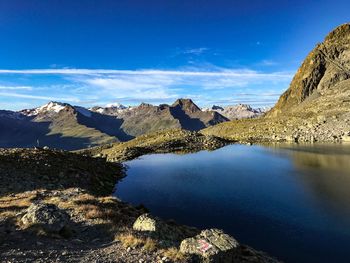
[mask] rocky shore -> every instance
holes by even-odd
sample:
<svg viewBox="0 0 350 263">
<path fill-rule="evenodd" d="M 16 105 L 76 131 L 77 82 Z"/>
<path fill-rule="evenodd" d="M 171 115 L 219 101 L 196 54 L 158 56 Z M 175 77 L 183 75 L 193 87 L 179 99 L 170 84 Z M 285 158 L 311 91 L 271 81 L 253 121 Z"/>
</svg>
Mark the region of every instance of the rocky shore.
<svg viewBox="0 0 350 263">
<path fill-rule="evenodd" d="M 123 165 L 116 163 L 106 162 L 105 158 L 94 158 L 69 152 L 39 149 L 8 149 L 0 151 L 0 178 L 3 183 L 0 189 L 0 254 L 1 262 L 194 262 L 279 262 L 264 253 L 255 250 L 240 243 L 220 230 L 212 229 L 201 231 L 195 228 L 176 224 L 174 221 L 164 221 L 149 214 L 145 207 L 134 207 L 111 196 L 116 181 L 125 176 Z M 215 147 L 219 146 L 221 140 L 209 139 L 201 135 L 184 132 L 193 147 L 189 150 Z M 161 139 L 165 143 L 158 147 L 148 141 L 146 144 L 153 149 L 159 150 L 169 146 L 170 140 Z M 171 143 L 176 151 L 185 149 L 181 141 Z M 120 155 L 120 159 L 133 157 Z"/>
<path fill-rule="evenodd" d="M 304 118 L 293 116 L 274 118 L 262 118 L 258 119 L 234 121 L 224 125 L 220 125 L 200 131 L 205 135 L 210 136 L 214 134 L 218 137 L 228 141 L 245 143 L 276 142 L 291 142 L 295 143 L 304 142 L 309 143 L 320 142 L 335 143 L 350 142 L 350 114 L 344 115 L 319 116 L 312 118 Z"/>
<path fill-rule="evenodd" d="M 131 160 L 145 154 L 156 153 L 183 153 L 196 152 L 202 150 L 214 150 L 222 147 L 232 142 L 232 141 L 209 135 L 209 136 L 203 134 L 199 132 L 188 131 L 179 129 L 171 129 L 173 130 L 168 130 L 140 136 L 128 142 L 111 144 L 100 147 L 96 147 L 82 150 L 76 152 L 85 155 L 105 158 L 109 161 L 116 162 Z"/>
</svg>

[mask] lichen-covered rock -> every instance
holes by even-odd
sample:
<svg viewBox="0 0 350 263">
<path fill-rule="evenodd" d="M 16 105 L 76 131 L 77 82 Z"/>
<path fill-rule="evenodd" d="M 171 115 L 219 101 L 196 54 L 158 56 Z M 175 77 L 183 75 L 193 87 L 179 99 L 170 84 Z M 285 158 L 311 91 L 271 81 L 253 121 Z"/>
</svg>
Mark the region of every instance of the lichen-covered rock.
<svg viewBox="0 0 350 263">
<path fill-rule="evenodd" d="M 51 204 L 47 204 L 41 203 L 37 204 L 33 203 L 27 210 L 25 214 L 21 219 L 22 224 L 27 227 L 34 226 L 39 226 L 47 232 L 52 233 L 57 233 L 61 231 L 69 222 L 70 218 L 68 214 L 64 211 L 60 209 L 55 205 Z"/>
<path fill-rule="evenodd" d="M 143 232 L 143 233 L 164 241 L 171 241 L 176 243 L 181 241 L 182 239 L 186 237 L 183 230 L 179 227 L 175 225 L 170 225 L 165 222 L 159 218 L 146 213 L 147 214 L 143 214 L 137 218 L 133 225 L 133 230 Z"/>
<path fill-rule="evenodd" d="M 214 229 L 210 229 L 208 230 L 204 230 L 198 235 L 192 238 L 188 238 L 182 241 L 180 247 L 180 251 L 185 254 L 195 255 L 200 258 L 201 262 L 220 263 L 226 263 L 237 262 L 237 251 L 239 247 L 239 243 L 232 237 L 226 234 L 222 230 Z"/>
<path fill-rule="evenodd" d="M 159 219 L 147 213 L 145 214 L 143 214 L 137 218 L 133 225 L 133 229 L 137 231 L 145 231 L 154 232 L 158 230 L 159 231 L 163 226 L 163 222 Z"/>
</svg>

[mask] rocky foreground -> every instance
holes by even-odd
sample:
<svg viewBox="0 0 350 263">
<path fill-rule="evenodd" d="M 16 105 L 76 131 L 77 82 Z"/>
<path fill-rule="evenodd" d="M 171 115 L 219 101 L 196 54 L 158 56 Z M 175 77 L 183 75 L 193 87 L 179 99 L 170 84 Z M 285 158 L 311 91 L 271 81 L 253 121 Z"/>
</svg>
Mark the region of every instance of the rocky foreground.
<svg viewBox="0 0 350 263">
<path fill-rule="evenodd" d="M 111 196 L 116 181 L 125 175 L 123 165 L 116 163 L 109 163 L 103 158 L 95 158 L 67 152 L 38 149 L 2 149 L 0 153 L 0 179 L 2 183 L 0 189 L 0 262 L 279 262 L 265 254 L 238 243 L 235 239 L 216 229 L 200 230 L 190 227 L 179 225 L 172 221 L 164 221 L 151 215 L 144 207 L 134 207 Z M 188 136 L 193 146 L 215 145 L 215 143 L 202 135 L 192 142 Z M 173 142 L 180 148 L 182 144 Z M 131 158 L 131 156 L 124 157 L 119 158 Z M 167 141 L 163 146 L 171 142 Z"/>
</svg>

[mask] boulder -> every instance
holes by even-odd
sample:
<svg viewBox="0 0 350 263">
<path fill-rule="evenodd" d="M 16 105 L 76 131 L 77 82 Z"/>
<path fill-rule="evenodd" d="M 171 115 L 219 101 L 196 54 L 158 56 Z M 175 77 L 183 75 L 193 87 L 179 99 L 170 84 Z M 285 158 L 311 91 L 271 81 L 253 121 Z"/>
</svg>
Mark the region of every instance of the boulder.
<svg viewBox="0 0 350 263">
<path fill-rule="evenodd" d="M 45 232 L 52 233 L 57 233 L 61 231 L 69 223 L 70 217 L 66 212 L 60 209 L 54 204 L 48 204 L 40 203 L 38 204 L 34 203 L 27 209 L 25 215 L 21 219 L 22 224 L 27 227 L 34 226 L 40 226 Z"/>
<path fill-rule="evenodd" d="M 159 219 L 157 217 L 153 217 L 153 216 L 147 213 L 145 214 L 143 214 L 137 218 L 133 225 L 133 229 L 137 231 L 144 231 L 155 232 L 160 230 L 163 226 L 163 222 Z"/>
<path fill-rule="evenodd" d="M 157 238 L 164 240 L 169 240 L 173 241 L 177 240 L 181 241 L 184 237 L 183 235 L 176 226 L 171 226 L 159 218 L 151 215 L 152 214 L 147 213 L 143 214 L 137 218 L 133 225 L 133 230 L 142 232 L 151 236 Z"/>
<path fill-rule="evenodd" d="M 237 262 L 239 243 L 232 237 L 226 234 L 222 230 L 214 229 L 207 229 L 209 230 L 204 230 L 198 235 L 192 238 L 187 238 L 182 241 L 180 246 L 180 250 L 183 254 L 187 254 L 199 257 L 201 262 L 209 263 L 228 263 Z"/>
</svg>

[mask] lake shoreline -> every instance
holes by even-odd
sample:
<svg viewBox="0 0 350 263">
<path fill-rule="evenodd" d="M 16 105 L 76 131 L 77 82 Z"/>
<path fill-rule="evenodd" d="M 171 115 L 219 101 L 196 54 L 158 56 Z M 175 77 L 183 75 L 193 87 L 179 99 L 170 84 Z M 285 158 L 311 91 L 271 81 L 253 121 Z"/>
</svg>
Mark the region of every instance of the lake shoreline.
<svg viewBox="0 0 350 263">
<path fill-rule="evenodd" d="M 0 189 L 0 253 L 3 260 L 17 262 L 21 262 L 24 256 L 26 260 L 47 262 L 79 260 L 79 262 L 105 261 L 142 262 L 192 262 L 193 257 L 182 253 L 178 247 L 184 238 L 195 236 L 199 232 L 195 228 L 179 225 L 174 222 L 163 222 L 181 236 L 164 244 L 164 239 L 156 234 L 135 230 L 133 226 L 139 217 L 149 211 L 143 206 L 136 207 L 111 196 L 116 181 L 125 177 L 125 170 L 120 164 L 108 162 L 103 158 L 95 158 L 67 152 L 47 149 L 2 149 L 0 153 L 0 176 L 6 185 Z M 257 251 L 245 245 L 230 248 L 231 256 L 239 257 L 241 262 L 279 262 L 262 252 Z M 56 222 L 55 229 L 51 223 L 43 218 Z"/>
<path fill-rule="evenodd" d="M 260 188 L 265 189 L 267 183 L 274 185 L 271 191 L 266 192 L 266 198 L 270 198 L 270 194 L 277 191 L 276 196 L 280 196 L 278 203 L 280 203 L 284 195 L 289 195 L 284 206 L 275 212 L 283 211 L 289 206 L 293 207 L 296 201 L 293 193 L 298 193 L 299 199 L 306 193 L 303 184 L 307 182 L 308 187 L 313 186 L 310 190 L 321 184 L 323 189 L 328 186 L 331 190 L 335 180 L 338 178 L 344 180 L 340 185 L 347 185 L 346 176 L 339 177 L 341 173 L 336 171 L 347 165 L 347 157 L 350 153 L 350 149 L 347 144 L 321 143 L 302 143 L 298 144 L 294 143 L 278 143 L 258 144 L 250 146 L 243 144 L 236 143 L 219 149 L 213 152 L 205 150 L 187 155 L 165 152 L 167 153 L 153 153 L 125 163 L 131 166 L 131 173 L 124 178 L 119 186 L 122 192 L 120 198 L 135 205 L 141 202 L 158 216 L 165 218 L 174 218 L 183 224 L 191 225 L 191 221 L 181 214 L 179 218 L 176 215 L 176 208 L 184 214 L 186 210 L 181 209 L 177 206 L 187 207 L 192 197 L 185 194 L 199 192 L 198 195 L 206 201 L 208 197 L 203 193 L 220 193 L 224 196 L 230 196 L 223 189 L 229 185 L 232 185 L 232 197 L 235 199 L 240 192 L 239 185 L 246 186 L 242 189 L 250 189 L 251 183 L 254 184 L 264 185 L 246 196 L 240 201 L 244 204 L 247 200 L 251 200 L 256 195 Z M 246 164 L 249 169 L 240 170 L 235 166 L 229 170 L 235 171 L 234 178 L 238 177 L 237 182 L 227 182 L 220 186 L 218 191 L 205 187 L 204 182 L 212 182 L 206 187 L 211 187 L 211 185 L 219 185 L 223 179 L 221 176 L 225 169 L 216 175 L 217 169 L 224 164 L 230 164 L 234 163 L 239 166 Z M 290 168 L 293 163 L 301 173 L 310 173 L 303 181 L 300 189 L 291 189 L 284 191 L 279 191 L 280 187 L 276 187 L 275 183 L 284 178 L 288 183 L 287 188 L 296 184 L 301 179 L 299 174 L 292 176 L 295 172 Z M 254 160 L 258 157 L 253 152 L 261 152 L 261 156 L 266 158 L 270 155 L 272 156 L 261 163 L 262 167 L 267 166 L 264 173 L 260 174 L 257 170 L 252 169 Z M 191 190 L 187 187 L 192 184 L 210 170 L 214 173 L 202 180 L 200 186 Z M 213 226 L 212 222 L 217 222 L 217 226 L 222 227 L 222 219 L 215 217 L 211 220 L 204 221 L 198 225 L 197 221 L 195 225 L 199 227 L 205 226 L 205 222 L 209 225 Z M 189 210 L 196 211 L 195 214 L 188 213 L 194 221 L 197 213 L 202 219 L 208 217 L 195 209 L 198 204 Z M 302 212 L 298 212 L 301 221 L 304 212 L 307 219 L 309 211 L 312 207 L 304 207 Z M 244 242 L 263 251 L 268 249 L 259 246 L 259 242 L 251 243 L 245 240 Z M 298 201 L 304 206 L 308 204 L 311 206 L 314 201 L 306 195 L 307 201 Z M 276 163 L 276 167 L 271 175 L 265 174 L 269 170 L 268 165 Z M 213 212 L 217 209 L 227 211 L 221 204 L 218 207 L 206 208 Z M 315 212 L 314 219 L 310 221 L 318 222 L 322 225 L 322 221 Z M 225 153 L 230 149 L 234 147 L 233 154 L 230 159 Z M 241 225 L 241 229 L 244 233 L 244 229 L 251 231 L 256 228 Z M 186 165 L 186 160 L 197 161 L 196 165 L 192 166 Z M 221 157 L 213 158 L 220 163 L 211 163 L 211 156 L 219 155 Z M 274 255 L 283 259 L 283 253 L 281 252 L 277 255 L 270 251 L 269 254 Z M 320 203 L 327 204 L 327 202 L 334 199 L 331 196 Z M 267 202 L 267 204 L 261 204 L 261 208 L 270 206 L 274 202 Z M 336 177 L 330 177 L 326 175 L 335 171 Z M 242 215 L 241 220 L 245 221 L 250 218 Z M 288 229 L 293 232 L 298 231 L 298 227 Z M 275 156 L 277 157 L 280 150 L 283 154 L 274 161 Z M 269 229 L 273 224 L 268 224 L 262 228 Z M 260 210 L 258 206 L 258 210 L 251 209 L 252 214 L 256 213 Z M 294 161 L 291 165 L 287 165 L 286 160 Z M 228 232 L 235 237 L 236 230 Z M 200 174 L 191 176 L 197 169 Z M 302 209 L 296 206 L 292 209 L 298 211 Z M 168 207 L 174 207 L 168 212 L 164 211 Z M 275 239 L 288 241 L 287 237 Z M 179 197 L 176 193 L 177 189 L 181 189 Z M 183 202 L 182 198 L 189 200 L 182 206 Z M 329 238 L 335 238 L 335 233 L 333 233 Z M 184 166 L 184 175 L 181 171 L 182 166 Z M 152 198 L 152 192 L 158 193 Z M 281 175 L 279 171 L 280 168 L 284 171 Z M 283 222 L 288 223 L 288 221 L 281 220 L 279 224 Z M 138 170 L 142 171 L 140 175 L 136 172 Z M 322 173 L 316 169 L 323 169 Z M 340 191 L 343 187 L 336 187 Z M 255 178 L 254 174 L 261 175 Z M 242 150 L 244 154 L 240 158 Z M 234 212 L 235 218 L 237 218 L 236 212 Z M 347 169 L 343 168 L 345 174 Z M 228 158 L 226 161 L 221 158 Z M 261 193 L 265 196 L 265 191 Z M 304 249 L 299 248 L 301 252 Z M 274 244 L 279 247 L 278 243 Z M 327 183 L 330 179 L 331 183 Z M 316 245 L 316 241 L 312 246 Z M 168 179 L 174 177 L 174 179 Z"/>
</svg>

